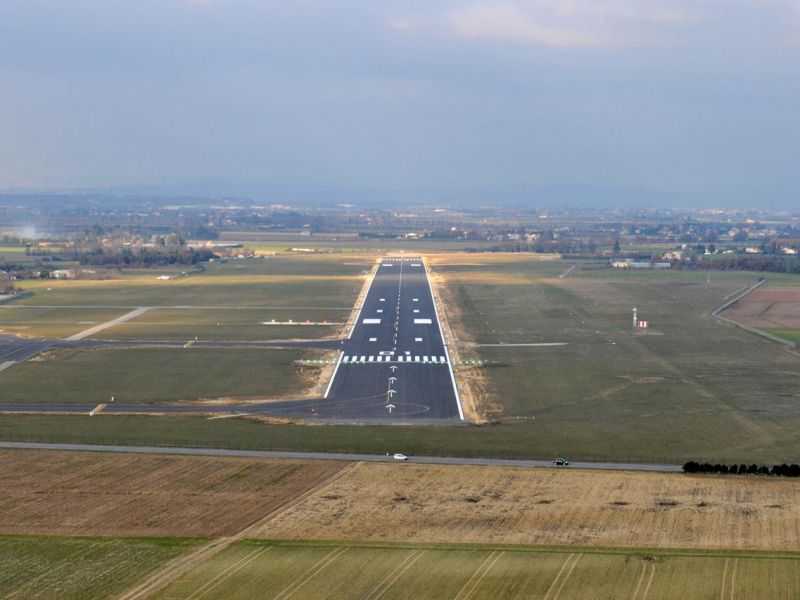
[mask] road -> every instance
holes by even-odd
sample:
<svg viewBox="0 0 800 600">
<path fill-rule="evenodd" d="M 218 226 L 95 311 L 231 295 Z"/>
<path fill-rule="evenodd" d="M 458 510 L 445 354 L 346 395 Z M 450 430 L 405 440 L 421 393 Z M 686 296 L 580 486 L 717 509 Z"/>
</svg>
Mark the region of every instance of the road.
<svg viewBox="0 0 800 600">
<path fill-rule="evenodd" d="M 276 458 L 285 459 L 323 460 L 382 462 L 395 462 L 391 455 L 380 455 L 344 453 L 269 451 L 174 447 L 134 446 L 54 443 L 20 442 L 0 441 L 0 448 L 72 451 L 86 451 L 132 453 L 154 453 L 161 454 L 259 458 L 272 459 Z M 438 464 L 519 467 L 552 467 L 552 460 L 522 460 L 454 457 L 411 456 L 409 462 L 423 464 Z M 682 465 L 597 462 L 572 462 L 569 467 L 558 467 L 569 469 L 619 470 L 661 472 L 682 472 Z M 392 454 L 403 449 L 390 449 Z"/>
</svg>

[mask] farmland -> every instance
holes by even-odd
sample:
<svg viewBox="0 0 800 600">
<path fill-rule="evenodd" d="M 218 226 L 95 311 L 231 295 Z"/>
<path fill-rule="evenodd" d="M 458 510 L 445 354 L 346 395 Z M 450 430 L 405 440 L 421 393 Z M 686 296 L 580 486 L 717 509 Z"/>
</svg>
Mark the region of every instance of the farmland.
<svg viewBox="0 0 800 600">
<path fill-rule="evenodd" d="M 800 342 L 800 288 L 770 286 L 755 291 L 742 299 L 724 312 L 726 317 L 742 324 L 758 328 L 788 340 L 796 343 Z"/>
<path fill-rule="evenodd" d="M 108 402 L 113 395 L 117 402 L 127 403 L 176 402 L 223 399 L 253 400 L 316 395 L 321 368 L 317 365 L 301 365 L 296 362 L 302 359 L 323 359 L 328 353 L 293 349 L 233 348 L 171 348 L 137 347 L 139 348 L 59 349 L 17 365 L 3 372 L 3 401 L 17 403 L 93 403 Z"/>
<path fill-rule="evenodd" d="M 3 466 L 0 476 L 0 533 L 76 535 L 205 537 L 231 535 L 270 513 L 296 496 L 320 484 L 341 470 L 346 463 L 276 460 L 270 461 L 230 458 L 139 455 L 2 450 L 0 454 Z"/>
<path fill-rule="evenodd" d="M 197 542 L 190 538 L 109 538 L 0 535 L 0 595 L 4 598 L 44 599 L 59 598 L 66 600 L 115 596 L 168 561 L 194 547 Z"/>
<path fill-rule="evenodd" d="M 364 463 L 352 465 L 345 462 L 17 450 L 0 450 L 0 596 L 52 598 L 55 589 L 66 598 L 113 596 L 152 580 L 164 583 L 149 598 L 219 597 L 332 598 L 561 598 L 679 599 L 688 598 L 793 598 L 800 586 L 799 515 L 800 497 L 796 482 L 789 480 L 648 473 Z M 178 557 L 186 568 L 173 568 Z"/>
<path fill-rule="evenodd" d="M 584 551 L 580 549 L 533 549 L 505 547 L 378 545 L 257 542 L 250 540 L 237 544 L 188 573 L 159 594 L 155 598 L 220 597 L 242 599 L 256 596 L 279 598 L 335 598 L 339 597 L 378 598 L 535 598 L 553 600 L 559 598 L 662 599 L 666 600 L 736 598 L 741 599 L 780 598 L 791 599 L 800 586 L 800 563 L 795 556 L 776 557 L 729 553 L 705 554 L 609 551 Z"/>
<path fill-rule="evenodd" d="M 417 465 L 363 464 L 271 520 L 260 532 L 261 537 L 287 539 L 359 540 L 426 543 L 475 543 L 754 550 L 783 551 L 800 548 L 800 488 L 795 481 L 747 477 L 717 477 L 624 472 Z"/>
</svg>

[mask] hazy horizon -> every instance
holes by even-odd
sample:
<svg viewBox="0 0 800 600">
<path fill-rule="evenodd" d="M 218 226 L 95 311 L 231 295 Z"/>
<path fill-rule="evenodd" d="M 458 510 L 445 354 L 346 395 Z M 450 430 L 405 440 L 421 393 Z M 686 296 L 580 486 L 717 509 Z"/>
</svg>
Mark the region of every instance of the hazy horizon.
<svg viewBox="0 0 800 600">
<path fill-rule="evenodd" d="M 266 201 L 308 203 L 479 203 L 594 206 L 756 207 L 782 209 L 797 207 L 800 176 L 795 157 L 800 139 L 800 5 L 787 0 L 621 0 L 425 2 L 260 2 L 253 0 L 76 0 L 69 3 L 33 0 L 0 4 L 0 191 L 105 191 L 111 193 L 248 197 Z"/>
</svg>

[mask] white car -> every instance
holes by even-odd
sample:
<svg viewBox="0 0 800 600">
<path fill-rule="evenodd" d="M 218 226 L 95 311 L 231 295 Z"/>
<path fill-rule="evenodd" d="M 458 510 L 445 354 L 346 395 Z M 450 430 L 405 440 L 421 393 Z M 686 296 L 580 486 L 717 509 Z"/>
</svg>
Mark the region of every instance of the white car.
<svg viewBox="0 0 800 600">
<path fill-rule="evenodd" d="M 407 461 L 408 457 L 405 455 L 401 453 L 395 453 L 393 456 L 394 460 L 401 461 Z"/>
</svg>

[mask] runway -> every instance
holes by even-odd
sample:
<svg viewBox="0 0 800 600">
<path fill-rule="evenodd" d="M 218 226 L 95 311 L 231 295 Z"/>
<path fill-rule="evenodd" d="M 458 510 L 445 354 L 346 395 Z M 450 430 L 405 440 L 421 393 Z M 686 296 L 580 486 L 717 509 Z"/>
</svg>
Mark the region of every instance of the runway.
<svg viewBox="0 0 800 600">
<path fill-rule="evenodd" d="M 334 374 L 324 397 L 318 400 L 275 403 L 263 407 L 268 414 L 352 420 L 375 420 L 402 421 L 422 419 L 435 420 L 463 420 L 463 414 L 447 349 L 444 342 L 425 263 L 421 258 L 383 258 L 380 264 L 349 336 L 340 343 L 340 354 Z"/>
<path fill-rule="evenodd" d="M 444 342 L 425 262 L 420 258 L 383 258 L 380 263 L 348 337 L 344 340 L 274 341 L 231 342 L 221 341 L 194 341 L 192 346 L 215 347 L 309 347 L 338 351 L 337 365 L 323 397 L 254 404 L 230 405 L 164 404 L 110 404 L 101 410 L 105 413 L 149 414 L 173 413 L 252 414 L 352 422 L 377 422 L 464 421 L 463 413 L 447 348 Z M 18 338 L 0 337 L 0 371 L 46 350 L 63 347 L 136 346 L 184 347 L 185 341 L 105 340 L 88 338 L 68 340 L 22 340 Z M 88 413 L 95 405 L 43 403 L 37 404 L 0 404 L 0 412 L 17 412 Z"/>
</svg>

